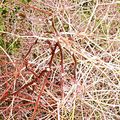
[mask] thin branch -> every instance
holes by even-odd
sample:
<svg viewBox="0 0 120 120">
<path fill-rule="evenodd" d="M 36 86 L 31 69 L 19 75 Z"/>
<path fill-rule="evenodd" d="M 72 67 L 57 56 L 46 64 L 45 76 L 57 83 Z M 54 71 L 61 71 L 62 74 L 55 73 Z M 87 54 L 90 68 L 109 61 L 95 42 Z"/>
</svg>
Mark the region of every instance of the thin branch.
<svg viewBox="0 0 120 120">
<path fill-rule="evenodd" d="M 73 52 L 72 56 L 74 61 L 74 78 L 76 82 L 76 73 L 77 61 L 75 56 Z"/>
<path fill-rule="evenodd" d="M 10 95 L 16 95 L 17 94 L 24 89 L 31 85 L 37 81 L 40 81 L 40 79 L 44 74 L 44 73 L 48 71 L 44 70 L 43 70 L 38 77 L 36 74 L 36 73 L 29 69 L 29 71 L 33 73 L 36 78 L 36 79 L 22 86 L 20 89 Z"/>
<path fill-rule="evenodd" d="M 37 100 L 35 104 L 34 110 L 32 115 L 31 120 L 34 120 L 36 115 L 36 113 L 40 100 L 40 98 L 42 94 L 44 91 L 48 78 L 50 74 L 50 72 L 47 73 L 49 74 L 47 74 L 45 79 L 44 82 L 44 83 L 38 96 Z"/>
<path fill-rule="evenodd" d="M 30 47 L 28 51 L 24 57 L 24 59 L 27 58 L 27 57 L 31 51 L 34 45 L 37 44 L 37 40 L 35 40 L 35 41 Z"/>
</svg>

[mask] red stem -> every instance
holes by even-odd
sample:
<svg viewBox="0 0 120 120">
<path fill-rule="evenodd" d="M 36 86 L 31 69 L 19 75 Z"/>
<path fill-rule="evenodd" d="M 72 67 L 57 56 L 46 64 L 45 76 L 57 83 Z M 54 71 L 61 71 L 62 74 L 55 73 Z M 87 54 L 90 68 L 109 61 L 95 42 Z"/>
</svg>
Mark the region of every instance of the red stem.
<svg viewBox="0 0 120 120">
<path fill-rule="evenodd" d="M 43 70 L 38 77 L 36 74 L 37 73 L 35 73 L 31 70 L 29 68 L 29 71 L 33 73 L 36 78 L 36 79 L 26 84 L 20 88 L 20 89 L 10 95 L 15 95 L 19 93 L 20 91 L 33 84 L 34 82 L 39 81 L 40 81 L 40 79 L 46 71 L 47 70 Z"/>
<path fill-rule="evenodd" d="M 30 47 L 28 51 L 24 57 L 24 59 L 28 56 L 31 51 L 33 47 L 37 42 L 37 40 L 35 40 L 35 41 Z"/>
<path fill-rule="evenodd" d="M 58 35 L 59 35 L 56 28 L 54 23 L 54 19 L 52 17 L 52 26 L 57 36 Z"/>
<path fill-rule="evenodd" d="M 45 88 L 48 78 L 50 74 L 50 72 L 47 73 L 49 74 L 47 74 L 45 79 L 44 82 L 44 83 L 40 92 L 38 96 L 37 100 L 35 104 L 34 110 L 32 115 L 31 120 L 34 120 L 36 113 L 40 100 L 40 98 Z"/>
<path fill-rule="evenodd" d="M 10 93 L 9 95 L 9 90 L 10 90 L 14 83 L 14 81 L 5 91 L 2 95 L 1 99 L 0 97 L 0 102 L 4 101 L 8 96 L 9 98 Z"/>
<path fill-rule="evenodd" d="M 64 73 L 64 69 L 63 62 L 63 55 L 62 48 L 58 40 L 57 45 L 58 46 L 60 50 L 61 60 L 60 64 L 61 66 L 61 72 Z"/>
<path fill-rule="evenodd" d="M 50 69 L 52 64 L 52 63 L 55 52 L 55 51 L 57 47 L 57 43 L 56 42 L 54 49 L 50 49 L 52 50 L 51 54 L 52 54 L 51 58 L 48 64 Z"/>
<path fill-rule="evenodd" d="M 30 7 L 31 8 L 39 11 L 50 16 L 53 14 L 49 11 L 41 9 L 31 5 L 26 5 L 26 7 Z"/>
<path fill-rule="evenodd" d="M 74 54 L 72 55 L 74 62 L 74 77 L 76 83 L 76 73 L 77 61 Z"/>
</svg>

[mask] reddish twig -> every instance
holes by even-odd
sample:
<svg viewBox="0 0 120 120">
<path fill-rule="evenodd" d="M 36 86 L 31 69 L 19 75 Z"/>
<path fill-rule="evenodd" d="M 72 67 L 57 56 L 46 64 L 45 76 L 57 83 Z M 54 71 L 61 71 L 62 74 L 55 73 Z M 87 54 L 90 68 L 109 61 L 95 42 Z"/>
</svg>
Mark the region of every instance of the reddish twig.
<svg viewBox="0 0 120 120">
<path fill-rule="evenodd" d="M 52 63 L 55 52 L 55 51 L 57 47 L 57 43 L 56 42 L 54 49 L 50 49 L 52 50 L 51 53 L 52 55 L 50 60 L 48 64 L 50 69 L 52 64 Z"/>
<path fill-rule="evenodd" d="M 61 62 L 60 63 L 61 67 L 61 71 L 62 75 L 61 82 L 62 94 L 62 98 L 64 98 L 64 93 L 63 89 L 64 85 L 64 81 L 63 76 L 64 72 L 63 59 L 64 59 L 63 56 L 62 48 L 58 40 L 57 44 L 60 50 Z"/>
<path fill-rule="evenodd" d="M 64 72 L 63 59 L 64 59 L 63 56 L 62 48 L 59 42 L 58 40 L 57 45 L 58 46 L 60 50 L 61 60 L 60 64 L 61 66 L 61 72 L 64 73 Z"/>
<path fill-rule="evenodd" d="M 76 58 L 74 54 L 72 54 L 72 55 L 74 62 L 74 78 L 76 82 L 76 72 L 77 62 Z"/>
<path fill-rule="evenodd" d="M 36 78 L 36 79 L 26 84 L 20 88 L 20 89 L 10 95 L 16 95 L 17 94 L 24 89 L 29 86 L 36 82 L 36 81 L 40 81 L 40 79 L 44 74 L 46 71 L 47 70 L 43 70 L 38 77 L 36 74 L 36 73 L 29 69 L 29 71 L 33 73 Z"/>
<path fill-rule="evenodd" d="M 61 84 L 62 91 L 63 91 L 64 82 L 63 77 L 64 70 L 63 61 L 64 57 L 63 59 L 63 53 L 62 48 L 59 42 L 59 40 L 55 45 L 54 50 L 53 48 L 51 54 L 52 54 L 51 58 L 48 64 L 49 64 L 50 69 L 52 64 L 52 63 L 55 52 L 55 51 L 57 47 L 57 45 L 60 50 L 61 62 L 60 61 L 62 75 Z M 64 92 L 62 92 L 62 97 L 63 99 L 64 97 Z"/>
<path fill-rule="evenodd" d="M 52 26 L 57 36 L 58 35 L 59 35 L 57 30 L 55 26 L 54 19 L 53 17 L 52 20 Z"/>
<path fill-rule="evenodd" d="M 26 7 L 29 7 L 35 10 L 39 10 L 38 11 L 45 14 L 46 15 L 47 15 L 51 16 L 52 14 L 52 12 L 45 10 L 39 8 L 31 5 L 26 5 Z"/>
<path fill-rule="evenodd" d="M 48 43 L 51 50 L 52 52 L 53 50 L 53 48 L 51 43 L 48 39 L 46 42 L 47 42 L 47 45 Z"/>
<path fill-rule="evenodd" d="M 35 41 L 30 47 L 28 51 L 24 57 L 25 60 L 31 51 L 33 47 L 37 42 L 37 40 L 35 40 Z"/>
<path fill-rule="evenodd" d="M 4 101 L 5 99 L 9 97 L 10 93 L 9 95 L 9 90 L 10 90 L 14 83 L 14 81 L 5 91 L 2 95 L 0 99 L 0 102 Z"/>
<path fill-rule="evenodd" d="M 45 88 L 48 78 L 50 74 L 50 70 L 46 76 L 45 81 L 44 79 L 44 83 L 38 96 L 37 100 L 35 104 L 34 110 L 32 115 L 31 120 L 34 120 L 36 113 L 40 100 L 40 98 Z"/>
</svg>

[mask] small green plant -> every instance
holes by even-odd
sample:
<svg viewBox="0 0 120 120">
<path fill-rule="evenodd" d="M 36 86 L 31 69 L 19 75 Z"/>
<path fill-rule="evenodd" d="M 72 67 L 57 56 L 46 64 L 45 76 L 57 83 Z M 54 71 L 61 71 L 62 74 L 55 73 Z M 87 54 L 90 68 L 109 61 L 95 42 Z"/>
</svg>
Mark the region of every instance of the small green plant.
<svg viewBox="0 0 120 120">
<path fill-rule="evenodd" d="M 0 11 L 1 15 L 5 15 L 8 11 L 8 8 L 7 7 L 3 7 L 3 9 L 1 6 Z"/>
</svg>

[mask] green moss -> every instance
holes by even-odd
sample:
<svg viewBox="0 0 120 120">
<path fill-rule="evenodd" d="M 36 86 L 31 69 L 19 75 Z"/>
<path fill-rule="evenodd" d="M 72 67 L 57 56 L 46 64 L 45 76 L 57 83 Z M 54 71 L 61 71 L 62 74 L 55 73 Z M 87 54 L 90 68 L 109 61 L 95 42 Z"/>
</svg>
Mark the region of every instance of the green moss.
<svg viewBox="0 0 120 120">
<path fill-rule="evenodd" d="M 5 45 L 4 41 L 2 37 L 0 37 L 0 46 L 4 48 L 5 46 Z"/>
<path fill-rule="evenodd" d="M 0 37 L 0 46 L 6 50 L 9 54 L 13 54 L 17 52 L 21 45 L 19 40 L 13 40 L 15 41 L 12 40 L 8 42 L 6 42 L 5 43 L 4 38 Z"/>
<path fill-rule="evenodd" d="M 7 51 L 9 54 L 13 54 L 17 52 L 21 45 L 20 46 L 20 41 L 19 40 L 15 41 L 17 40 L 14 41 L 12 39 L 9 43 L 8 41 L 6 45 Z"/>
<path fill-rule="evenodd" d="M 3 19 L 4 18 L 0 17 L 0 31 L 4 31 L 5 27 L 4 24 Z"/>
</svg>

